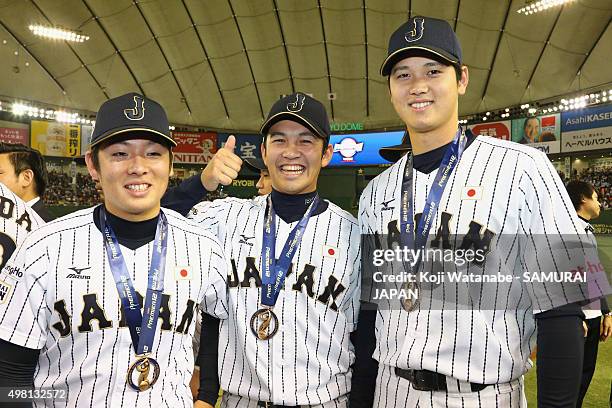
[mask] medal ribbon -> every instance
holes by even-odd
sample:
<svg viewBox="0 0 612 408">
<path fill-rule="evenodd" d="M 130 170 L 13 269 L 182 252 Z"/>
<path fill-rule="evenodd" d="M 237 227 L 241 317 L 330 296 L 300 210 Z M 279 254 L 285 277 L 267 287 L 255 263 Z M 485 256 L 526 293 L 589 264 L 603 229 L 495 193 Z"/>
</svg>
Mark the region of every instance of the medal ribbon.
<svg viewBox="0 0 612 408">
<path fill-rule="evenodd" d="M 264 227 L 263 235 L 262 258 L 263 267 L 262 282 L 262 304 L 270 308 L 274 306 L 280 293 L 282 287 L 293 257 L 299 246 L 305 230 L 312 213 L 319 203 L 319 198 L 316 194 L 310 205 L 301 219 L 290 233 L 285 243 L 277 263 L 275 257 L 276 232 L 275 225 L 276 215 L 274 211 L 271 199 L 271 194 L 268 197 L 268 211 Z"/>
<path fill-rule="evenodd" d="M 100 213 L 100 224 L 103 229 L 104 243 L 111 271 L 113 275 L 131 337 L 133 345 L 137 355 L 145 354 L 150 352 L 153 344 L 161 303 L 164 281 L 168 232 L 168 224 L 165 215 L 160 210 L 156 231 L 151 262 L 148 277 L 148 284 L 144 307 L 144 313 L 141 313 L 141 306 L 126 265 L 116 236 L 106 216 L 106 211 L 102 205 Z"/>
<path fill-rule="evenodd" d="M 435 219 L 444 189 L 452 173 L 459 162 L 466 144 L 466 138 L 464 132 L 459 128 L 450 146 L 447 148 L 433 183 L 428 194 L 423 213 L 422 214 L 415 234 L 413 225 L 414 221 L 414 201 L 412 195 L 413 173 L 413 158 L 411 153 L 409 156 L 405 168 L 401 191 L 400 226 L 400 240 L 402 245 L 410 249 L 421 250 L 425 248 L 428 234 Z M 420 253 L 414 265 L 413 270 L 416 274 L 418 270 L 421 259 Z"/>
</svg>

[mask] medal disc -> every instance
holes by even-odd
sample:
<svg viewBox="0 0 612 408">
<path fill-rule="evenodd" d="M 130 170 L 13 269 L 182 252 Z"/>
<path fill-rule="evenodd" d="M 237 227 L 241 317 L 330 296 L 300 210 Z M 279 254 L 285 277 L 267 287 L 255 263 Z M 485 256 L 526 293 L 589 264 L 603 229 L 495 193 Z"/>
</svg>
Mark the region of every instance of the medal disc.
<svg viewBox="0 0 612 408">
<path fill-rule="evenodd" d="M 134 363 L 129 368 L 127 376 L 127 381 L 131 388 L 137 391 L 146 391 L 154 385 L 160 376 L 160 366 L 158 362 L 152 358 L 148 357 L 141 357 Z"/>
<path fill-rule="evenodd" d="M 278 318 L 271 309 L 267 308 L 263 308 L 255 312 L 251 318 L 250 326 L 253 333 L 258 339 L 263 340 L 268 340 L 276 334 L 278 330 Z"/>
</svg>

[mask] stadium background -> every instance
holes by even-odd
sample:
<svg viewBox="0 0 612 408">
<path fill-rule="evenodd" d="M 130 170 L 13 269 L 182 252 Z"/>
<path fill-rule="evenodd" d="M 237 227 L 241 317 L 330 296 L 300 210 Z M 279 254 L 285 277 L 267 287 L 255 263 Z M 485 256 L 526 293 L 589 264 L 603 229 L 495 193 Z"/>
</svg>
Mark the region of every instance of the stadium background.
<svg viewBox="0 0 612 408">
<path fill-rule="evenodd" d="M 574 111 L 536 116 L 540 124 L 539 138 L 546 134 L 555 136 L 553 141 L 531 143 L 532 146 L 547 152 L 556 169 L 564 180 L 577 179 L 588 181 L 596 187 L 603 207 L 602 215 L 594 222 L 598 233 L 612 233 L 612 103 Z M 12 111 L 1 111 L 0 116 L 0 141 L 8 143 L 21 143 L 32 146 L 44 154 L 50 178 L 49 187 L 44 199 L 54 215 L 62 215 L 81 207 L 93 205 L 98 199 L 83 160 L 91 135 L 92 125 L 34 120 L 27 113 L 17 114 Z M 391 164 L 378 154 L 380 147 L 400 144 L 404 133 L 400 129 L 395 131 L 347 132 L 333 134 L 331 140 L 334 147 L 334 155 L 329 167 L 323 171 L 319 184 L 322 195 L 349 211 L 355 213 L 360 192 L 370 180 Z M 173 135 L 179 144 L 175 150 L 174 176 L 170 184 L 175 185 L 185 178 L 199 173 L 219 147 L 223 146 L 230 133 L 173 130 Z M 482 136 L 518 140 L 522 137 L 524 118 L 518 117 L 510 121 L 471 122 L 465 125 Z M 251 197 L 256 194 L 255 183 L 259 175 L 244 166 L 238 179 L 223 192 L 236 197 Z M 236 152 L 243 158 L 260 157 L 261 137 L 257 134 L 235 133 L 237 140 Z M 334 128 L 362 128 L 364 123 L 333 123 Z M 570 121 L 585 121 L 578 130 L 571 126 Z"/>
</svg>

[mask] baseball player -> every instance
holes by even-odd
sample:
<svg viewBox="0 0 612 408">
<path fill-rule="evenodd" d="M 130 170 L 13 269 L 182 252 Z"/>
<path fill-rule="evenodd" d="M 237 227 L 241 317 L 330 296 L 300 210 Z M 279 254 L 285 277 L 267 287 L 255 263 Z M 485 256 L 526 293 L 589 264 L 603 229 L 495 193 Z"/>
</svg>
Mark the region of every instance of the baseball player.
<svg viewBox="0 0 612 408">
<path fill-rule="evenodd" d="M 176 145 L 171 137 L 165 112 L 159 104 L 138 94 L 132 93 L 106 101 L 99 109 L 90 149 L 85 156 L 90 175 L 100 182 L 104 195 L 104 204 L 67 215 L 32 232 L 25 240 L 2 271 L 1 279 L 12 286 L 11 291 L 0 306 L 0 337 L 20 355 L 13 360 L 29 377 L 13 385 L 33 384 L 41 399 L 34 400 L 34 406 L 148 407 L 153 406 L 193 407 L 189 384 L 193 368 L 192 341 L 195 324 L 195 305 L 220 319 L 227 316 L 224 287 L 226 267 L 221 246 L 216 238 L 173 211 L 160 208 L 160 199 L 166 189 L 172 166 L 171 148 Z M 41 393 L 45 389 L 55 390 L 55 394 Z"/>
<path fill-rule="evenodd" d="M 2 142 L 0 145 L 0 182 L 4 183 L 9 188 L 35 210 L 40 217 L 46 222 L 50 221 L 54 218 L 49 212 L 42 199 L 44 195 L 48 182 L 48 177 L 44 159 L 39 151 L 31 148 L 22 144 L 11 144 Z"/>
<path fill-rule="evenodd" d="M 229 295 L 229 318 L 221 321 L 219 331 L 207 330 L 204 322 L 202 344 L 214 344 L 218 333 L 218 355 L 208 356 L 214 371 L 218 367 L 219 382 L 224 392 L 221 405 L 225 407 L 278 407 L 287 406 L 346 407 L 351 383 L 350 367 L 354 358 L 349 335 L 355 330 L 360 296 L 359 234 L 356 220 L 350 214 L 317 195 L 317 181 L 320 170 L 331 161 L 332 148 L 329 144 L 330 126 L 324 106 L 318 101 L 301 93 L 295 93 L 276 101 L 261 129 L 263 135 L 262 156 L 269 171 L 273 188 L 272 193 L 249 200 L 230 198 L 215 201 L 210 205 L 196 204 L 191 216 L 218 237 L 228 258 L 227 288 Z M 212 192 L 220 184 L 229 184 L 237 176 L 242 161 L 233 153 L 234 137 L 230 139 L 203 171 L 206 189 Z M 218 387 L 215 374 L 208 378 L 210 363 L 201 362 L 202 384 L 197 405 L 207 407 L 215 404 Z"/>
<path fill-rule="evenodd" d="M 4 267 L 14 251 L 24 240 L 27 234 L 45 223 L 42 218 L 32 209 L 14 192 L 1 182 L 0 185 L 0 268 Z M 7 300 L 7 297 L 3 296 L 9 294 L 10 282 L 5 282 L 6 286 L 4 286 L 0 294 L 0 304 Z M 10 277 L 15 276 L 15 274 L 9 274 Z"/>
<path fill-rule="evenodd" d="M 525 271 L 553 271 L 554 276 L 564 276 L 565 266 L 578 265 L 570 277 L 584 277 L 584 242 L 569 198 L 551 163 L 543 153 L 520 144 L 476 136 L 458 127 L 458 98 L 468 89 L 468 68 L 462 64 L 461 44 L 447 21 L 426 17 L 412 17 L 391 35 L 388 55 L 382 65 L 380 74 L 387 76 L 392 105 L 407 127 L 412 150 L 370 183 L 360 197 L 359 218 L 361 233 L 377 246 L 398 246 L 412 252 L 391 265 L 388 277 L 400 279 L 400 295 L 393 299 L 377 296 L 376 275 L 364 276 L 365 299 L 377 302 L 375 358 L 379 363 L 373 407 L 525 407 L 522 377 L 531 365 L 529 358 L 538 325 L 538 402 L 540 407 L 571 407 L 576 403 L 581 364 L 582 312 L 575 303 L 591 295 L 583 285 L 569 282 L 538 283 L 520 275 Z M 448 271 L 459 272 L 471 281 L 451 285 L 427 278 L 445 279 Z M 451 262 L 425 258 L 431 249 L 450 250 Z M 478 254 L 483 258 L 461 258 L 457 249 Z M 487 276 L 510 276 L 509 283 L 501 284 Z M 364 263 L 372 262 L 367 251 L 364 242 Z M 577 235 L 577 243 L 561 234 Z"/>
<path fill-rule="evenodd" d="M 0 229 L 0 268 L 4 267 L 16 248 L 22 244 L 28 234 L 45 223 L 32 208 L 4 184 L 0 183 L 0 214 L 1 218 Z M 17 381 L 23 362 L 20 350 L 0 337 L 0 387 L 8 387 L 15 384 L 22 385 Z M 21 270 L 10 270 L 4 273 L 0 273 L 0 307 L 7 302 L 11 295 L 16 281 L 20 278 Z"/>
</svg>

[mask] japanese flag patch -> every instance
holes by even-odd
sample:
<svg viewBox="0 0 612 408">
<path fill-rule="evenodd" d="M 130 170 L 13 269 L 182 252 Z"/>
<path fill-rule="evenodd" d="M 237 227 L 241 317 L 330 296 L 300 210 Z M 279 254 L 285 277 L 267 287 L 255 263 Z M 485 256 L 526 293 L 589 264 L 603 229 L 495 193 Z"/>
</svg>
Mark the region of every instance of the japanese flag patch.
<svg viewBox="0 0 612 408">
<path fill-rule="evenodd" d="M 335 247 L 327 245 L 324 245 L 323 248 L 323 257 L 329 257 L 327 258 L 337 259 L 338 255 L 338 249 Z"/>
<path fill-rule="evenodd" d="M 176 266 L 175 269 L 175 277 L 177 281 L 180 280 L 191 280 L 192 278 L 192 271 L 190 267 L 188 266 Z"/>
<path fill-rule="evenodd" d="M 482 187 L 480 186 L 465 186 L 462 191 L 462 195 L 461 199 L 464 200 L 478 200 L 482 198 Z"/>
</svg>

